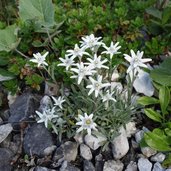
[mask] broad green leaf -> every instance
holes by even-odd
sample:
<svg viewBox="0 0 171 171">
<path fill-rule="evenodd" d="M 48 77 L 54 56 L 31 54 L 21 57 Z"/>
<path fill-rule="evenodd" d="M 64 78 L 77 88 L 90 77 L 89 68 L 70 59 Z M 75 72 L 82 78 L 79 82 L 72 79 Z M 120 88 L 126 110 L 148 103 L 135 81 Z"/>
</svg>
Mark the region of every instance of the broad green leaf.
<svg viewBox="0 0 171 171">
<path fill-rule="evenodd" d="M 48 27 L 53 26 L 54 24 L 54 9 L 53 5 L 52 0 L 20 0 L 19 3 L 19 14 L 22 20 L 26 21 L 27 20 L 36 20 L 37 23 L 43 26 Z"/>
<path fill-rule="evenodd" d="M 158 122 L 162 122 L 162 115 L 161 117 L 160 113 L 157 112 L 150 108 L 148 108 L 144 110 L 145 114 L 151 119 Z"/>
<path fill-rule="evenodd" d="M 164 86 L 160 88 L 159 91 L 159 97 L 161 109 L 163 114 L 167 113 L 166 112 L 166 110 L 169 104 L 170 100 L 170 92 L 168 87 L 164 87 Z"/>
<path fill-rule="evenodd" d="M 170 67 L 171 65 L 171 58 L 167 58 L 162 64 L 160 64 L 158 68 L 151 70 L 150 75 L 153 80 L 158 83 L 164 86 L 171 86 L 171 71 Z"/>
<path fill-rule="evenodd" d="M 145 142 L 149 145 L 147 146 L 149 146 L 154 149 L 160 151 L 170 151 L 171 149 L 171 147 L 170 147 L 168 142 L 164 139 L 163 138 L 162 136 L 157 134 L 153 132 L 146 132 L 144 135 Z"/>
<path fill-rule="evenodd" d="M 5 81 L 10 80 L 14 78 L 14 75 L 8 71 L 5 70 L 0 68 L 0 82 L 3 81 Z"/>
<path fill-rule="evenodd" d="M 162 14 L 162 24 L 166 24 L 171 17 L 171 7 L 167 7 L 169 8 L 165 8 Z"/>
<path fill-rule="evenodd" d="M 149 7 L 151 8 L 147 8 L 146 11 L 146 12 L 156 18 L 161 19 L 162 19 L 162 12 L 157 9 L 153 7 Z"/>
<path fill-rule="evenodd" d="M 4 51 L 8 52 L 14 49 L 18 46 L 20 39 L 17 38 L 17 29 L 16 25 L 12 25 L 10 26 L 9 26 L 2 30 L 0 30 L 0 51 Z"/>
<path fill-rule="evenodd" d="M 140 97 L 138 100 L 138 103 L 145 106 L 145 105 L 158 104 L 159 102 L 159 100 L 155 98 L 151 97 L 143 96 L 144 97 Z"/>
</svg>

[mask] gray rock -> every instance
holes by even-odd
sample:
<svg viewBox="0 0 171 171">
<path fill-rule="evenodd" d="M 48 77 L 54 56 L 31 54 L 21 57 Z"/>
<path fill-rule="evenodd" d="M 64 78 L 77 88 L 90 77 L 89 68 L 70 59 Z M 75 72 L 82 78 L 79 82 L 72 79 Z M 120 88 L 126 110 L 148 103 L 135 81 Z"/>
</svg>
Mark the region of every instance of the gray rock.
<svg viewBox="0 0 171 171">
<path fill-rule="evenodd" d="M 139 171 L 151 171 L 152 167 L 152 163 L 147 159 L 143 158 L 140 158 L 138 161 L 138 167 Z"/>
<path fill-rule="evenodd" d="M 135 139 L 137 143 L 141 143 L 140 142 L 144 136 L 144 132 L 145 131 L 142 130 L 138 131 L 135 135 Z"/>
<path fill-rule="evenodd" d="M 96 156 L 95 159 L 95 167 L 96 171 L 103 171 L 103 169 L 104 163 L 103 158 L 101 154 L 100 154 Z"/>
<path fill-rule="evenodd" d="M 159 162 L 159 163 L 163 162 L 166 156 L 165 154 L 161 153 L 157 153 L 157 154 L 151 157 L 151 161 L 155 162 Z"/>
<path fill-rule="evenodd" d="M 130 137 L 137 132 L 135 131 L 137 130 L 135 124 L 136 126 L 136 123 L 132 121 L 133 122 L 130 122 L 125 125 L 126 129 L 126 133 L 127 137 Z"/>
<path fill-rule="evenodd" d="M 41 100 L 40 102 L 39 111 L 42 112 L 47 109 L 49 109 L 52 104 L 51 98 L 49 96 L 45 95 Z"/>
<path fill-rule="evenodd" d="M 129 149 L 129 145 L 126 132 L 124 128 L 122 126 L 119 131 L 120 135 L 115 138 L 112 142 L 112 149 L 113 157 L 116 159 L 120 159 L 124 156 L 125 156 Z"/>
<path fill-rule="evenodd" d="M 45 167 L 42 167 L 38 166 L 34 168 L 34 171 L 56 171 L 53 169 L 49 169 Z"/>
<path fill-rule="evenodd" d="M 9 122 L 8 124 L 0 125 L 0 144 L 3 140 L 4 142 L 4 138 L 5 140 L 7 136 L 12 132 L 13 128 L 11 124 Z"/>
<path fill-rule="evenodd" d="M 104 163 L 103 171 L 122 171 L 124 166 L 124 165 L 121 161 L 117 160 L 119 161 L 111 160 L 109 160 Z"/>
<path fill-rule="evenodd" d="M 152 171 L 165 171 L 165 170 L 161 165 L 159 162 L 156 162 L 153 167 Z"/>
<path fill-rule="evenodd" d="M 85 144 L 89 146 L 92 150 L 97 150 L 100 146 L 98 138 L 94 137 L 96 136 L 90 135 L 87 134 L 84 138 Z"/>
<path fill-rule="evenodd" d="M 10 109 L 10 114 L 11 114 L 8 120 L 9 123 L 12 123 L 12 125 L 15 129 L 19 129 L 20 128 L 19 126 L 22 121 L 30 121 L 31 118 L 29 118 L 35 114 L 35 110 L 37 110 L 39 106 L 39 101 L 34 95 L 27 93 L 29 94 L 24 94 L 20 96 L 18 96 L 13 104 L 11 104 Z"/>
<path fill-rule="evenodd" d="M 0 124 L 4 123 L 3 122 L 2 118 L 0 116 Z"/>
<path fill-rule="evenodd" d="M 10 165 L 13 155 L 13 153 L 8 149 L 4 148 L 0 148 L 0 171 L 12 171 L 12 168 L 11 163 Z"/>
<path fill-rule="evenodd" d="M 45 85 L 45 93 L 44 94 L 51 96 L 57 96 L 59 93 L 59 85 L 54 83 L 48 82 L 46 80 Z"/>
<path fill-rule="evenodd" d="M 55 153 L 54 154 L 53 159 L 56 163 L 57 161 L 59 166 L 64 160 L 65 160 L 69 162 L 71 161 L 75 161 L 76 157 L 77 157 L 78 149 L 78 144 L 74 142 L 68 141 L 66 142 L 56 149 Z"/>
<path fill-rule="evenodd" d="M 83 142 L 83 136 L 84 135 L 80 134 L 77 133 L 74 137 L 75 141 L 79 144 L 82 144 Z"/>
<path fill-rule="evenodd" d="M 39 124 L 35 123 L 28 129 L 24 137 L 24 150 L 26 154 L 31 155 L 37 155 L 41 157 L 45 156 L 46 154 L 46 149 L 54 146 L 53 139 L 52 141 L 52 136 L 51 134 L 44 125 L 45 124 Z"/>
<path fill-rule="evenodd" d="M 137 165 L 136 162 L 131 161 L 128 165 L 125 171 L 137 171 L 138 167 L 137 169 Z"/>
<path fill-rule="evenodd" d="M 80 147 L 80 155 L 86 160 L 91 160 L 92 158 L 92 154 L 90 149 L 87 145 L 83 144 L 81 144 Z"/>
<path fill-rule="evenodd" d="M 61 171 L 80 171 L 80 169 L 74 166 L 70 163 L 66 161 L 64 161 L 60 169 L 58 170 Z"/>
<path fill-rule="evenodd" d="M 151 157 L 151 156 L 156 154 L 157 152 L 157 151 L 149 147 L 142 147 L 141 150 L 142 154 L 148 158 Z"/>
<path fill-rule="evenodd" d="M 87 160 L 84 160 L 84 162 L 83 171 L 95 171 L 95 168 L 93 164 L 91 164 L 93 163 Z"/>
</svg>

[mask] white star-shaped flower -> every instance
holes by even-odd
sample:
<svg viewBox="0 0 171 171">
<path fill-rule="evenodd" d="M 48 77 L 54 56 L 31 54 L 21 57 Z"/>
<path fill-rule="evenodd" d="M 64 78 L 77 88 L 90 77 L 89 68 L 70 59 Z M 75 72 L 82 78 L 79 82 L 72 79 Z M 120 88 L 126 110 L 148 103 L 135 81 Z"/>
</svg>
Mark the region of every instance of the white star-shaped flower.
<svg viewBox="0 0 171 171">
<path fill-rule="evenodd" d="M 52 121 L 52 119 L 56 118 L 59 116 L 54 114 L 55 112 L 55 108 L 51 108 L 53 109 L 47 109 L 42 112 L 44 113 L 42 113 L 38 111 L 36 111 L 36 113 L 39 117 L 40 118 L 37 122 L 37 123 L 41 123 L 44 122 L 46 129 L 48 126 L 48 122 L 51 121 Z"/>
<path fill-rule="evenodd" d="M 77 68 L 73 68 L 70 70 L 74 72 L 78 75 L 71 76 L 71 78 L 78 78 L 78 84 L 80 84 L 82 80 L 85 76 L 89 76 L 94 74 L 96 71 L 91 68 L 91 66 L 84 66 L 84 64 L 82 61 L 79 65 L 79 63 L 76 64 Z"/>
<path fill-rule="evenodd" d="M 76 131 L 78 133 L 84 130 L 86 130 L 89 136 L 90 134 L 91 136 L 91 130 L 97 130 L 96 128 L 97 124 L 94 122 L 92 118 L 93 118 L 93 114 L 90 114 L 88 117 L 87 113 L 84 113 L 84 116 L 80 115 L 79 114 L 78 119 L 82 121 L 79 121 L 75 124 L 78 125 L 82 126 Z"/>
<path fill-rule="evenodd" d="M 86 50 L 82 47 L 83 48 L 79 48 L 79 47 L 76 43 L 74 49 L 75 50 L 70 50 L 72 49 L 65 51 L 69 54 L 66 55 L 69 56 L 76 58 L 74 57 L 79 57 L 80 58 L 84 55 L 88 55 L 90 54 L 84 51 Z"/>
<path fill-rule="evenodd" d="M 97 80 L 95 80 L 91 77 L 89 77 L 89 81 L 90 80 L 92 84 L 91 85 L 87 85 L 86 88 L 90 88 L 88 95 L 90 95 L 94 90 L 95 92 L 95 97 L 98 97 L 98 93 L 99 94 L 101 89 L 105 87 L 107 87 L 111 85 L 110 83 L 102 83 L 102 77 L 103 76 L 99 75 L 97 76 Z"/>
<path fill-rule="evenodd" d="M 85 49 L 89 48 L 94 51 L 94 50 L 103 44 L 101 41 L 98 41 L 102 38 L 100 37 L 95 37 L 92 33 L 91 35 L 83 37 L 82 36 L 82 41 L 80 41 L 81 45 L 81 47 L 83 47 Z"/>
<path fill-rule="evenodd" d="M 97 58 L 97 54 L 94 54 L 94 59 L 88 58 L 86 59 L 90 62 L 89 66 L 90 65 L 94 68 L 102 69 L 101 68 L 109 69 L 109 67 L 108 67 L 104 65 L 102 65 L 108 61 L 109 60 L 105 59 L 102 61 L 101 60 L 101 56 L 98 56 Z"/>
<path fill-rule="evenodd" d="M 43 55 L 42 56 L 39 52 L 35 54 L 33 54 L 33 55 L 35 59 L 30 59 L 31 62 L 36 63 L 37 63 L 37 65 L 39 68 L 42 64 L 44 67 L 44 65 L 48 66 L 49 65 L 45 62 L 46 58 L 46 56 L 50 53 L 48 52 L 47 52 Z"/>
<path fill-rule="evenodd" d="M 112 43 L 114 42 L 111 42 L 110 47 L 105 46 L 107 45 L 102 46 L 107 50 L 105 51 L 103 51 L 102 54 L 109 54 L 110 55 L 110 59 L 112 59 L 113 55 L 121 53 L 122 52 L 118 52 L 118 50 L 122 47 L 117 45 L 119 45 L 119 42 L 118 42 L 114 44 Z"/>
<path fill-rule="evenodd" d="M 58 66 L 62 66 L 66 67 L 66 70 L 69 70 L 70 67 L 74 65 L 74 59 L 75 57 L 74 56 L 70 57 L 67 55 L 65 55 L 65 58 L 59 58 L 59 60 L 63 63 L 58 64 Z"/>
<path fill-rule="evenodd" d="M 135 75 L 138 71 L 139 73 L 140 67 L 148 68 L 147 67 L 146 63 L 145 65 L 144 63 L 152 61 L 152 59 L 148 58 L 142 59 L 143 54 L 143 50 L 142 52 L 138 51 L 137 51 L 136 55 L 135 53 L 132 49 L 130 52 L 131 52 L 131 56 L 130 56 L 126 54 L 124 54 L 124 58 L 130 63 L 130 65 L 127 70 L 127 73 L 130 73 L 128 72 L 134 71 L 134 73 Z"/>
<path fill-rule="evenodd" d="M 54 106 L 58 106 L 59 108 L 63 109 L 62 104 L 62 103 L 66 102 L 65 101 L 64 97 L 60 96 L 57 98 L 56 98 L 52 96 L 51 96 L 54 102 Z"/>
</svg>

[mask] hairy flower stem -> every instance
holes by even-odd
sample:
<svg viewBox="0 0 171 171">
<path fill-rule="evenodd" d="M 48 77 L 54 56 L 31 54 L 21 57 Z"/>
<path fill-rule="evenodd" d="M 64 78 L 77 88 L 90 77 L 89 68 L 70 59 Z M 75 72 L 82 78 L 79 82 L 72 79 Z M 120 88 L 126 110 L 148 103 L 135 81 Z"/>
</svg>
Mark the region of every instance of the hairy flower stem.
<svg viewBox="0 0 171 171">
<path fill-rule="evenodd" d="M 22 56 L 27 59 L 31 59 L 23 53 L 17 49 L 15 49 L 16 52 Z"/>
</svg>

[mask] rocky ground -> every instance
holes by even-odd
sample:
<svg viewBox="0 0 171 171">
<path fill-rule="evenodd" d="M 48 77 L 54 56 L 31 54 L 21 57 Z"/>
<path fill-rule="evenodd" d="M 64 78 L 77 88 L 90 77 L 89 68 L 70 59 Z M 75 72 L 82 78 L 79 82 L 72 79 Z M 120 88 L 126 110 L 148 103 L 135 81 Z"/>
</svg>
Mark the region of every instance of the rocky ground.
<svg viewBox="0 0 171 171">
<path fill-rule="evenodd" d="M 47 95 L 43 99 L 40 96 L 29 93 L 25 93 L 15 99 L 14 103 L 11 104 L 9 110 L 1 111 L 0 118 L 0 171 L 73 171 L 123 171 L 121 170 L 130 171 L 171 171 L 171 169 L 164 169 L 161 165 L 166 156 L 164 153 L 159 153 L 149 147 L 140 147 L 139 143 L 143 137 L 144 132 L 148 131 L 148 129 L 144 127 L 142 129 L 136 128 L 134 122 L 129 123 L 125 128 L 120 128 L 120 134 L 108 148 L 105 152 L 102 152 L 99 144 L 99 140 L 95 137 L 86 135 L 85 137 L 79 136 L 75 136 L 74 139 L 67 140 L 61 143 L 56 140 L 55 135 L 47 130 L 47 128 L 42 124 L 36 123 L 34 119 L 35 110 L 42 108 L 46 105 Z"/>
</svg>

